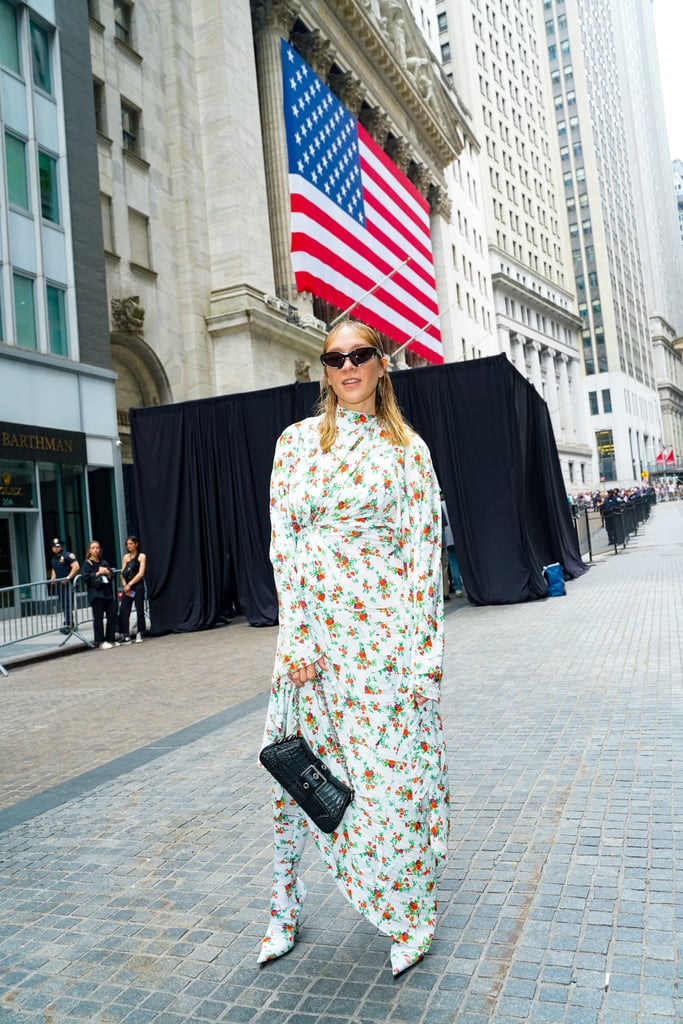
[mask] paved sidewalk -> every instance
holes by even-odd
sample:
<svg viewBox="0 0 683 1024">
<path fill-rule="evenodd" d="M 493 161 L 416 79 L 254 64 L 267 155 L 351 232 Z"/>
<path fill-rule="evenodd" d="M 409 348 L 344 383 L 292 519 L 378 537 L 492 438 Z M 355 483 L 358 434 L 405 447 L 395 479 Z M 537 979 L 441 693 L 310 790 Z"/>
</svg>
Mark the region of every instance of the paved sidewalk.
<svg viewBox="0 0 683 1024">
<path fill-rule="evenodd" d="M 312 845 L 303 864 L 309 894 L 298 942 L 290 955 L 259 970 L 254 963 L 267 918 L 271 858 L 268 787 L 257 762 L 275 634 L 236 623 L 210 633 L 168 637 L 106 652 L 94 651 L 13 669 L 0 688 L 0 1022 L 170 1024 L 224 1020 L 257 1024 L 542 1024 L 683 1024 L 679 987 L 683 982 L 683 502 L 658 506 L 651 520 L 618 556 L 609 555 L 568 588 L 568 596 L 522 605 L 478 609 L 458 603 L 448 616 L 444 705 L 453 798 L 451 856 L 441 878 L 438 934 L 426 961 L 395 982 L 389 973 L 389 942 L 360 919 L 323 872 Z"/>
</svg>

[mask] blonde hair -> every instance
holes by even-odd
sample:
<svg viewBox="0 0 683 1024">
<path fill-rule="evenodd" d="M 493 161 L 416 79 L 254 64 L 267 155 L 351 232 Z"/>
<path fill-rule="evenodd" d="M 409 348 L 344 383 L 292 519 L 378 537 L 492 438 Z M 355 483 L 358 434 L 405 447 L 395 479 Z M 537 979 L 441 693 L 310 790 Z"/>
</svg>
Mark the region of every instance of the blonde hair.
<svg viewBox="0 0 683 1024">
<path fill-rule="evenodd" d="M 387 433 L 390 444 L 404 447 L 409 444 L 412 433 L 399 408 L 389 375 L 386 371 L 379 379 L 375 395 L 376 409 L 376 418 Z M 321 447 L 324 452 L 329 451 L 335 441 L 337 430 L 336 420 L 338 403 L 336 394 L 329 385 L 326 369 L 320 384 L 321 394 L 316 412 L 322 417 L 319 427 Z M 360 322 L 344 320 L 331 329 L 325 340 L 323 353 L 331 347 L 340 331 L 345 327 L 351 327 L 356 335 L 368 345 L 377 349 L 382 359 L 385 355 L 381 339 L 375 330 Z"/>
</svg>

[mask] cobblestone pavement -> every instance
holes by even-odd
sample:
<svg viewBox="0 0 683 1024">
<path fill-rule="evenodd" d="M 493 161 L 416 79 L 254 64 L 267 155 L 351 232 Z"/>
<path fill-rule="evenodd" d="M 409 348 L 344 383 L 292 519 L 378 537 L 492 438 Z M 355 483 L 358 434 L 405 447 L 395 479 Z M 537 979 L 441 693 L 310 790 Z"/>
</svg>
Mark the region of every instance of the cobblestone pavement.
<svg viewBox="0 0 683 1024">
<path fill-rule="evenodd" d="M 560 598 L 520 605 L 477 609 L 458 602 L 448 614 L 444 707 L 453 793 L 451 855 L 440 881 L 440 916 L 436 938 L 426 961 L 394 982 L 389 969 L 389 943 L 350 909 L 310 847 L 303 871 L 309 892 L 299 939 L 291 955 L 258 969 L 255 960 L 267 918 L 271 860 L 268 786 L 257 762 L 275 633 L 238 624 L 204 634 L 160 638 L 132 648 L 84 653 L 19 668 L 1 680 L 0 757 L 0 1022 L 167 1024 L 220 1021 L 260 1024 L 542 1024 L 683 1024 L 679 987 L 683 981 L 683 502 L 661 506 L 624 552 L 606 556 Z"/>
</svg>

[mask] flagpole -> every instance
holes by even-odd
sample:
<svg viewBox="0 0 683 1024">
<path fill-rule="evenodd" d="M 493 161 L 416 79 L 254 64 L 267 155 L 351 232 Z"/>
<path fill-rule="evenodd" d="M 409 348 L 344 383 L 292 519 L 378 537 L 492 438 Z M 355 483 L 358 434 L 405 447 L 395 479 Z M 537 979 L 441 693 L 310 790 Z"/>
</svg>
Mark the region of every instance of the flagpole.
<svg viewBox="0 0 683 1024">
<path fill-rule="evenodd" d="M 410 261 L 412 257 L 408 256 L 375 285 L 365 293 L 357 300 L 352 303 L 349 307 L 337 316 L 328 326 L 328 332 L 339 322 L 345 318 L 351 311 L 368 297 L 372 295 L 380 287 Z"/>
<path fill-rule="evenodd" d="M 442 314 L 439 312 L 432 318 L 430 320 L 426 321 L 422 328 L 405 343 L 393 352 L 391 353 L 390 360 L 393 363 L 394 358 L 402 353 L 417 337 L 421 333 L 436 322 L 441 316 L 449 312 L 455 304 L 455 300 Z"/>
</svg>

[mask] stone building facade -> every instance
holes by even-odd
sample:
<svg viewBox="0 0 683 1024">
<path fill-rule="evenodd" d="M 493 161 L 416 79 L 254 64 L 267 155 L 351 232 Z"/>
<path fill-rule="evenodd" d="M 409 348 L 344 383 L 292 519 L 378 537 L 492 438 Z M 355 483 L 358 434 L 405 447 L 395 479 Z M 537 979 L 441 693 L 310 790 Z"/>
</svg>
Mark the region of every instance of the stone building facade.
<svg viewBox="0 0 683 1024">
<path fill-rule="evenodd" d="M 448 308 L 451 204 L 446 185 L 446 169 L 456 161 L 471 131 L 466 114 L 403 0 L 339 0 L 334 4 L 269 0 L 201 0 L 188 5 L 166 0 L 109 3 L 90 0 L 90 33 L 112 358 L 116 372 L 119 425 L 127 456 L 127 410 L 132 406 L 178 401 L 284 384 L 315 371 L 325 324 L 309 295 L 296 292 L 289 254 L 290 214 L 279 39 L 290 42 L 429 202 L 437 284 L 442 311 Z M 454 309 L 441 318 L 445 357 L 457 358 L 459 339 Z"/>
</svg>

